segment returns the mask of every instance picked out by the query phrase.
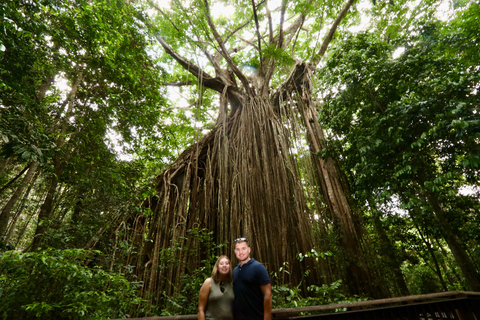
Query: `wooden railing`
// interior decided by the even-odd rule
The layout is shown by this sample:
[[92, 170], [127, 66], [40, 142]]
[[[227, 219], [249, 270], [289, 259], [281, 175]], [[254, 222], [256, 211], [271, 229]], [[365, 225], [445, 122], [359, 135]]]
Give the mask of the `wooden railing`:
[[[441, 319], [468, 320], [480, 320], [480, 292], [453, 291], [437, 293], [366, 301], [294, 308], [278, 309], [272, 309], [272, 319], [280, 319], [284, 320], [289, 319], [354, 320], [437, 320]], [[131, 320], [197, 320], [197, 314], [193, 315], [162, 316], [154, 317], [136, 318]]]

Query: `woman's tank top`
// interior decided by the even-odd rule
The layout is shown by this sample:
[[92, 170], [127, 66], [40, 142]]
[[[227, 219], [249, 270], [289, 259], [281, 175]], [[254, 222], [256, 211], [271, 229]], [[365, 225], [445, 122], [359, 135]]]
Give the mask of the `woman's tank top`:
[[208, 299], [206, 310], [206, 319], [211, 320], [233, 320], [233, 312], [232, 314], [234, 295], [232, 282], [217, 282], [211, 277], [211, 287]]

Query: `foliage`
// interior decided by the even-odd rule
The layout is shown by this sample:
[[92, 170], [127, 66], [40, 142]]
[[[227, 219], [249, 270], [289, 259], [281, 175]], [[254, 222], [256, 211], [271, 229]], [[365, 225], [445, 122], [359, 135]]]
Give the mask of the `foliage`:
[[300, 285], [293, 287], [288, 284], [280, 284], [272, 285], [273, 303], [273, 308], [293, 308], [309, 306], [313, 306], [351, 302], [364, 301], [367, 299], [355, 296], [351, 297], [344, 296], [344, 290], [341, 286], [343, 281], [339, 280], [328, 285], [323, 283], [321, 286], [313, 285], [307, 286], [307, 292], [303, 293]]
[[425, 294], [434, 292], [438, 292], [442, 290], [439, 284], [438, 279], [433, 270], [429, 268], [425, 265], [419, 264], [421, 265], [409, 266], [405, 266], [405, 277], [411, 293], [413, 295]]
[[100, 252], [77, 249], [58, 250], [50, 249], [39, 252], [23, 253], [8, 251], [1, 254], [0, 259], [0, 316], [4, 319], [31, 319], [35, 318], [50, 319], [79, 319], [124, 318], [129, 316], [139, 305], [146, 303], [138, 297], [138, 290], [141, 284], [129, 282], [123, 275], [111, 273], [96, 264], [99, 260]]
[[0, 111], [0, 130], [2, 150], [1, 154], [5, 159], [12, 156], [20, 158], [23, 162], [34, 161], [45, 161], [45, 156], [53, 147], [52, 138], [48, 132], [45, 114], [48, 110], [45, 105], [37, 99], [37, 89], [45, 79], [43, 75], [49, 75], [54, 67], [50, 60], [44, 60], [45, 55], [52, 55], [52, 49], [45, 39], [37, 36], [45, 32], [46, 27], [38, 15], [40, 9], [38, 5], [25, 3], [21, 1], [9, 1], [0, 3], [0, 13], [1, 17], [0, 26], [1, 30], [0, 37], [0, 103], [2, 107]]
[[[213, 233], [205, 229], [197, 229], [188, 230], [188, 236], [196, 238], [201, 244], [200, 250], [194, 249], [187, 252], [186, 259], [191, 259], [196, 256], [202, 256], [203, 258], [200, 262], [199, 267], [192, 270], [188, 270], [182, 277], [180, 283], [176, 284], [178, 293], [173, 296], [164, 296], [164, 304], [160, 306], [162, 315], [192, 314], [196, 314], [198, 310], [197, 302], [200, 289], [206, 278], [211, 277], [213, 268], [218, 257], [217, 252], [223, 252], [227, 246], [226, 244], [215, 244], [213, 240]], [[175, 251], [185, 251], [184, 246], [185, 238], [180, 238], [169, 248], [162, 251], [162, 258], [163, 265], [167, 268], [177, 268], [178, 264], [187, 263], [173, 259], [175, 256]]]
[[[417, 22], [417, 30], [411, 35], [385, 40], [382, 34], [362, 33], [349, 36], [331, 53], [321, 78], [326, 93], [319, 120], [332, 131], [329, 148], [321, 156], [338, 155], [355, 192], [354, 196], [360, 204], [365, 203], [364, 210], [370, 214], [379, 206], [385, 213], [378, 219], [389, 232], [381, 241], [392, 241], [399, 248], [410, 245], [417, 248], [403, 257], [425, 256], [439, 283], [443, 281], [443, 290], [455, 285], [444, 283], [439, 266], [435, 266], [435, 250], [441, 250], [443, 246], [459, 246], [473, 250], [478, 246], [474, 234], [462, 234], [461, 230], [478, 229], [478, 198], [459, 194], [459, 189], [465, 186], [478, 187], [480, 168], [479, 130], [480, 118], [478, 113], [480, 73], [478, 66], [478, 52], [472, 52], [471, 45], [475, 45], [478, 22], [468, 21], [480, 7], [473, 3], [461, 12], [451, 25], [439, 21]], [[400, 230], [389, 224], [393, 215], [406, 222], [407, 229]], [[398, 57], [391, 57], [396, 47], [404, 47], [404, 52]], [[411, 271], [413, 275], [420, 270], [415, 265]], [[412, 286], [412, 290], [419, 291], [424, 289]], [[409, 285], [414, 282], [409, 274]]]
[[[288, 284], [282, 284], [279, 278], [279, 274], [284, 273], [289, 273], [288, 268], [288, 264], [284, 263], [284, 267], [280, 269], [278, 274], [273, 272], [272, 277], [272, 308], [293, 308], [310, 306], [314, 306], [361, 301], [365, 301], [367, 299], [356, 296], [348, 297], [344, 295], [345, 290], [342, 286], [342, 280], [335, 281], [329, 284], [315, 285], [309, 285], [306, 290], [306, 292], [302, 292], [301, 283], [295, 286]], [[309, 274], [305, 274], [305, 278], [307, 278]], [[340, 312], [345, 310], [336, 310]], [[301, 313], [305, 315], [310, 313]]]
[[[341, 59], [346, 63], [341, 66], [332, 63], [328, 67], [333, 73], [336, 80], [339, 74], [349, 86], [339, 94], [333, 94], [327, 98], [328, 103], [325, 107], [322, 118], [337, 134], [344, 135], [343, 151], [350, 152], [344, 163], [356, 174], [355, 184], [361, 189], [376, 187], [384, 182], [373, 177], [380, 177], [385, 180], [391, 177], [399, 178], [403, 188], [413, 180], [429, 181], [425, 187], [435, 190], [448, 181], [455, 186], [454, 180], [463, 176], [469, 181], [474, 182], [479, 154], [476, 141], [478, 134], [475, 129], [477, 121], [474, 106], [479, 97], [475, 94], [469, 94], [475, 87], [479, 80], [479, 73], [473, 69], [466, 76], [462, 76], [465, 67], [458, 63], [458, 59], [432, 57], [435, 51], [429, 39], [409, 48], [398, 60], [391, 60], [385, 42], [374, 40], [371, 36], [364, 34], [346, 41], [345, 47], [341, 49], [342, 55], [336, 56], [336, 60]], [[442, 173], [443, 178], [436, 175]], [[438, 172], [434, 167], [438, 165]]]
[[[172, 160], [179, 146], [191, 142], [193, 133], [185, 128], [189, 125], [189, 119], [180, 119], [164, 101], [162, 85], [165, 73], [149, 52], [151, 40], [134, 17], [140, 13], [123, 1], [98, 0], [86, 1], [40, 1], [31, 3], [18, 0], [0, 4], [3, 31], [0, 35], [0, 142], [2, 160], [9, 159], [7, 170], [2, 171], [1, 181], [7, 183], [19, 170], [28, 165], [30, 161], [41, 162], [38, 179], [28, 187], [32, 189], [28, 202], [34, 199], [38, 206], [42, 205], [44, 187], [57, 178], [61, 186], [55, 190], [55, 212], [50, 213], [37, 225], [57, 228], [58, 232], [44, 232], [47, 242], [57, 247], [81, 247], [92, 238], [107, 221], [112, 222], [127, 206], [138, 205], [151, 191], [151, 176]], [[26, 221], [28, 228], [13, 228], [10, 238], [19, 237], [17, 243], [26, 248], [31, 241], [30, 218], [39, 207], [33, 205], [26, 210], [17, 205], [19, 222]], [[118, 159], [118, 148], [136, 159], [129, 162]], [[1, 199], [7, 201], [12, 194], [4, 192]]]
[[[321, 305], [361, 301], [366, 299], [356, 296], [348, 297], [344, 295], [345, 290], [342, 286], [342, 280], [335, 281], [329, 284], [315, 285], [310, 285], [306, 288], [306, 292], [302, 292], [302, 282], [295, 286], [291, 284], [285, 284], [281, 278], [287, 276], [290, 272], [288, 263], [284, 262], [283, 266], [276, 272], [271, 273], [272, 283], [272, 290], [273, 308], [294, 308], [299, 307]], [[299, 260], [310, 259], [318, 260], [320, 257], [323, 261], [328, 257], [332, 256], [331, 252], [319, 253], [313, 249], [305, 254], [299, 253], [297, 257]], [[304, 275], [305, 281], [309, 276], [309, 270]]]

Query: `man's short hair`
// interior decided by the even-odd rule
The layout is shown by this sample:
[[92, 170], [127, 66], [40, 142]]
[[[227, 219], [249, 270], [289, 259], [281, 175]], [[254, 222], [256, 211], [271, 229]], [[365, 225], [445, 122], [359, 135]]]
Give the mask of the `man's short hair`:
[[234, 240], [235, 245], [237, 243], [246, 242], [247, 246], [249, 246], [249, 244], [248, 239], [244, 237], [241, 237]]

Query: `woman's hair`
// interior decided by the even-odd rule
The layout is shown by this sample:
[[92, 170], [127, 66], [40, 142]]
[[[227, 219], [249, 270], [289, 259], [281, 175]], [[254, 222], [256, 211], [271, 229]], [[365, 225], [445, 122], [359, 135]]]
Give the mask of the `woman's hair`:
[[212, 278], [217, 282], [221, 281], [220, 280], [220, 274], [218, 268], [220, 261], [225, 258], [226, 259], [227, 259], [230, 265], [229, 271], [227, 275], [226, 276], [225, 282], [232, 282], [233, 280], [232, 266], [231, 263], [230, 259], [225, 255], [221, 255], [217, 260], [212, 271]]

